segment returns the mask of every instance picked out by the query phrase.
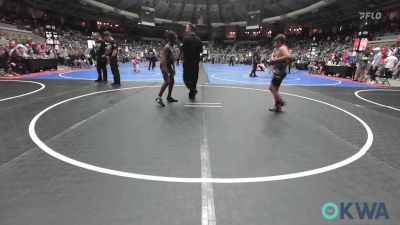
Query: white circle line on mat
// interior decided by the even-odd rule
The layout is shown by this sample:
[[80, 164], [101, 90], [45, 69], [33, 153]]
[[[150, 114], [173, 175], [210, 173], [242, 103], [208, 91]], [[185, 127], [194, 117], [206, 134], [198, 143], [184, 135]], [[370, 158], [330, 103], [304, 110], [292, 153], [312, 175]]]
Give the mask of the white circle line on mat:
[[1, 99], [0, 98], [0, 102], [1, 102], [13, 99], [19, 98], [30, 95], [34, 94], [42, 90], [46, 87], [43, 83], [33, 81], [23, 80], [0, 80], [0, 82], [12, 82], [29, 83], [36, 84], [41, 86], [40, 88], [30, 92], [23, 94], [15, 96], [5, 98]]
[[[387, 91], [400, 92], [400, 90], [390, 89], [368, 89], [364, 90], [361, 90], [357, 91], [354, 93], [356, 97], [362, 100], [370, 103], [373, 104], [383, 107], [391, 109], [396, 111], [400, 111], [400, 109], [395, 107], [382, 104], [372, 101], [360, 96], [359, 93], [367, 92], [380, 91]], [[400, 99], [400, 96], [398, 96], [399, 97]]]
[[[306, 84], [287, 84], [283, 83], [282, 86], [334, 86], [338, 85], [342, 83], [341, 81], [331, 80], [336, 82], [337, 83], [327, 84], [318, 83]], [[251, 82], [247, 81], [243, 81], [228, 79], [223, 78], [216, 76], [219, 74], [212, 74], [211, 77], [215, 79], [231, 82], [239, 83], [252, 84], [261, 84], [263, 83]], [[332, 79], [327, 79], [330, 80]]]
[[[29, 134], [31, 138], [37, 146], [48, 154], [60, 160], [75, 166], [100, 173], [129, 178], [154, 181], [170, 182], [189, 183], [244, 183], [267, 182], [293, 179], [320, 174], [340, 168], [355, 162], [366, 154], [372, 145], [373, 141], [373, 132], [366, 122], [357, 116], [339, 107], [332, 104], [311, 98], [288, 93], [283, 93], [281, 94], [300, 98], [323, 104], [343, 112], [349, 115], [358, 121], [365, 129], [367, 133], [367, 139], [365, 143], [358, 152], [350, 157], [336, 163], [326, 166], [309, 170], [286, 174], [259, 177], [237, 178], [194, 178], [172, 177], [161, 176], [141, 174], [115, 170], [101, 167], [85, 163], [65, 156], [55, 151], [48, 146], [37, 136], [35, 128], [39, 118], [52, 109], [62, 104], [78, 99], [99, 94], [119, 91], [146, 88], [160, 88], [157, 86], [140, 86], [138, 87], [131, 87], [95, 92], [70, 98], [50, 106], [39, 113], [31, 120], [29, 127]], [[248, 90], [267, 92], [267, 90], [245, 87], [216, 86], [212, 85], [198, 85], [201, 86], [215, 88], [220, 88]]]

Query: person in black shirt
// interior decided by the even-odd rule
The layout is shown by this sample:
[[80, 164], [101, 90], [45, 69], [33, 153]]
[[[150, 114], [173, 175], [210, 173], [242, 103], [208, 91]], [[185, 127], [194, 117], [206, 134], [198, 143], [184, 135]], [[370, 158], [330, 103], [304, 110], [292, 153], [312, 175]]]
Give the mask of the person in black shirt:
[[17, 75], [24, 74], [26, 71], [25, 63], [24, 61], [24, 57], [26, 56], [24, 48], [20, 46], [21, 47], [17, 47], [17, 49], [11, 53], [10, 58], [10, 63], [13, 74], [14, 73]]
[[232, 66], [230, 65], [234, 66], [234, 57], [235, 56], [231, 55], [229, 61], [229, 66]]
[[98, 79], [94, 81], [96, 82], [107, 82], [107, 67], [106, 69], [107, 61], [107, 57], [105, 54], [105, 42], [101, 39], [101, 35], [98, 33], [94, 33], [93, 37], [95, 41], [95, 45], [92, 50], [91, 54], [94, 60], [96, 60], [96, 66], [98, 74]]
[[197, 88], [196, 88], [198, 80], [199, 71], [200, 55], [203, 50], [202, 42], [199, 37], [195, 36], [195, 26], [192, 24], [188, 24], [186, 27], [187, 36], [184, 37], [182, 41], [182, 45], [180, 48], [179, 60], [183, 55], [183, 79], [186, 86], [190, 91], [189, 96], [190, 99], [194, 100], [197, 93]]
[[105, 41], [105, 44], [106, 54], [109, 58], [111, 70], [112, 73], [114, 78], [114, 83], [110, 84], [113, 86], [119, 86], [121, 85], [120, 80], [120, 73], [118, 67], [118, 48], [117, 44], [112, 37], [110, 32], [106, 31], [105, 33], [104, 31], [103, 37]]
[[255, 51], [252, 55], [252, 62], [253, 68], [251, 74], [248, 76], [253, 77], [257, 77], [256, 72], [259, 61], [261, 57], [260, 54], [260, 46], [257, 46]]
[[157, 58], [156, 59], [156, 55], [153, 49], [150, 49], [148, 55], [149, 64], [148, 66], [148, 70], [152, 69], [153, 70], [154, 70]]
[[7, 73], [8, 71], [9, 65], [8, 67], [9, 53], [4, 46], [0, 46], [0, 70], [2, 70], [2, 74], [0, 74], [0, 76], [1, 76]]

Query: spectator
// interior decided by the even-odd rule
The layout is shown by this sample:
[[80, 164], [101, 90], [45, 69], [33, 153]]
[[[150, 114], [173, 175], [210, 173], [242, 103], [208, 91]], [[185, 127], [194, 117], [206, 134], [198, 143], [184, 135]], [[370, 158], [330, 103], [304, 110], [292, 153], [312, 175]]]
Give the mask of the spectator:
[[9, 66], [8, 68], [8, 63], [7, 63], [9, 59], [9, 56], [4, 46], [1, 45], [0, 48], [0, 76], [4, 76], [8, 70]]
[[371, 80], [371, 84], [375, 84], [376, 82], [376, 74], [378, 69], [380, 65], [380, 62], [382, 58], [382, 54], [380, 50], [382, 50], [379, 48], [375, 48], [374, 50], [373, 48], [374, 55], [373, 60], [372, 60], [370, 69], [369, 73]]
[[24, 74], [26, 70], [25, 69], [25, 65], [23, 59], [27, 56], [25, 52], [25, 49], [21, 46], [16, 48], [18, 49], [12, 53], [10, 57], [10, 62], [12, 73], [13, 75], [17, 75]]
[[393, 55], [389, 55], [385, 60], [385, 67], [384, 65], [385, 70], [385, 74], [386, 78], [392, 78], [395, 70], [398, 63], [398, 58]]

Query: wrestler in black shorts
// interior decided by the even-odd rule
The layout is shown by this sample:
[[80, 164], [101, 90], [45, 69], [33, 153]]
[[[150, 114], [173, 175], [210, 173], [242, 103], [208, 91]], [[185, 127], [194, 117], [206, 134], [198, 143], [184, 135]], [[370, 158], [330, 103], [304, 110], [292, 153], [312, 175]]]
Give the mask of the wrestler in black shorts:
[[270, 85], [269, 89], [273, 95], [275, 102], [275, 106], [272, 108], [269, 110], [275, 112], [280, 112], [285, 103], [282, 99], [279, 93], [279, 89], [281, 84], [283, 80], [287, 75], [286, 68], [291, 63], [292, 57], [289, 50], [285, 44], [286, 38], [283, 34], [278, 34], [274, 39], [274, 46], [275, 48], [271, 56], [270, 64], [274, 65], [274, 69], [273, 78]]
[[274, 72], [272, 78], [271, 84], [278, 88], [279, 88], [282, 82], [285, 78], [287, 74], [286, 69], [284, 65], [280, 66], [275, 66]]
[[160, 106], [165, 107], [165, 105], [162, 99], [163, 94], [166, 89], [168, 88], [168, 94], [167, 101], [171, 103], [175, 102], [179, 102], [175, 99], [171, 97], [175, 81], [174, 76], [175, 78], [175, 62], [174, 58], [175, 58], [174, 52], [173, 50], [177, 40], [177, 36], [175, 32], [171, 31], [170, 30], [167, 34], [168, 43], [165, 46], [162, 52], [162, 59], [160, 64], [160, 68], [163, 76], [164, 82], [160, 89], [159, 95], [156, 99], [156, 101]]

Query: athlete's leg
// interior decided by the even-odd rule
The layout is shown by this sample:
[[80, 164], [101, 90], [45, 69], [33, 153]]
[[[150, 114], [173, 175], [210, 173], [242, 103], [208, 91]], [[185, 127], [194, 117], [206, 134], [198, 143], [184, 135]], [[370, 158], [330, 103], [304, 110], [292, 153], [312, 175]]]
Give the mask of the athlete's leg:
[[169, 75], [164, 72], [162, 72], [163, 76], [164, 82], [161, 87], [160, 89], [159, 96], [161, 98], [167, 87], [170, 86], [171, 80]]
[[172, 95], [172, 93], [175, 81], [174, 76], [175, 76], [174, 72], [171, 71], [169, 82], [168, 97], [169, 99], [173, 97], [171, 97]]

